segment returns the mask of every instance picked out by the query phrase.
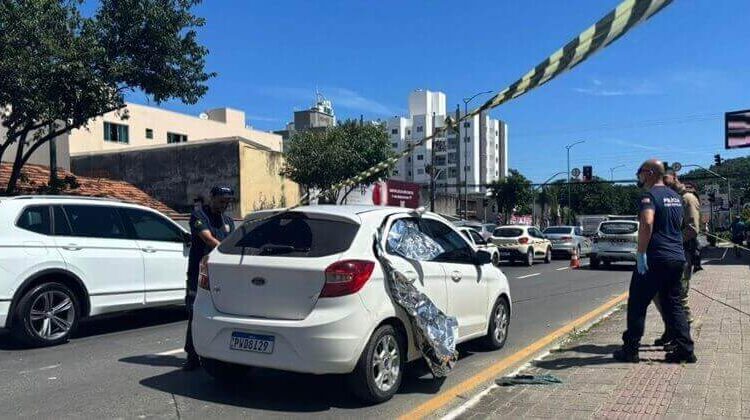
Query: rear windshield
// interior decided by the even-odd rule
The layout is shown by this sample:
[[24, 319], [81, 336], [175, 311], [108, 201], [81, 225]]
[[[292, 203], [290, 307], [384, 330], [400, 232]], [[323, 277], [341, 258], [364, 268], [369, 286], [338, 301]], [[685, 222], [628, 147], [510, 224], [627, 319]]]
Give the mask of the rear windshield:
[[517, 237], [522, 235], [523, 234], [523, 230], [519, 228], [499, 228], [494, 231], [493, 236], [498, 237]]
[[545, 235], [546, 234], [571, 234], [572, 230], [570, 227], [551, 227], [544, 230]]
[[267, 218], [263, 217], [260, 222], [253, 220], [247, 221], [218, 247], [222, 253], [233, 254], [256, 255], [286, 257], [323, 257], [343, 252], [349, 248], [359, 228], [358, 224], [348, 221], [327, 219], [301, 213], [289, 212]]
[[608, 234], [631, 234], [637, 232], [638, 225], [634, 223], [616, 222], [610, 222], [606, 223], [602, 223], [600, 227], [601, 233]]

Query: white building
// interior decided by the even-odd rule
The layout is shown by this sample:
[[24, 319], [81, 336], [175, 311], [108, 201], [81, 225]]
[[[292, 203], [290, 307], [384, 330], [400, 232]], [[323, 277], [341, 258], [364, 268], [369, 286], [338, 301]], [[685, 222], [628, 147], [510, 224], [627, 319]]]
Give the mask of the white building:
[[[507, 144], [508, 134], [507, 125], [499, 120], [491, 119], [485, 112], [461, 123], [459, 138], [455, 132], [447, 133], [434, 141], [430, 140], [415, 149], [411, 155], [400, 160], [394, 171], [392, 178], [426, 185], [430, 183], [429, 165], [434, 162], [437, 174], [436, 183], [437, 191], [450, 194], [457, 194], [457, 185], [463, 185], [465, 179], [469, 186], [468, 193], [481, 193], [486, 191], [480, 186], [507, 176]], [[390, 134], [392, 147], [398, 151], [404, 150], [410, 142], [416, 142], [432, 134], [436, 128], [444, 126], [448, 112], [446, 106], [446, 97], [444, 93], [421, 90], [416, 90], [409, 95], [409, 117], [397, 116], [387, 120], [387, 129]], [[455, 120], [455, 112], [450, 114]]]

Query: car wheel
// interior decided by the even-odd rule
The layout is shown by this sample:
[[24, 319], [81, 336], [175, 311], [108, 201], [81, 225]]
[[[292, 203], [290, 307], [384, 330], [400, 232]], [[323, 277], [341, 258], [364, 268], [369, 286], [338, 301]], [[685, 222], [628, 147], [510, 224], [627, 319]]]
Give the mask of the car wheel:
[[230, 385], [244, 383], [239, 381], [250, 372], [250, 367], [221, 361], [213, 359], [200, 357], [200, 361], [201, 365], [206, 372], [216, 381], [223, 385]]
[[534, 254], [533, 249], [529, 249], [527, 252], [527, 254], [525, 264], [530, 267], [533, 266], [534, 260]]
[[496, 252], [492, 254], [492, 264], [497, 267], [501, 266], [500, 265], [500, 261], [499, 254]]
[[552, 259], [552, 250], [551, 248], [547, 248], [547, 250], [545, 254], [544, 262], [548, 264], [551, 263]]
[[81, 313], [77, 297], [68, 287], [63, 284], [55, 282], [49, 282], [34, 287], [23, 295], [15, 309], [12, 330], [14, 336], [20, 341], [28, 345], [37, 347], [57, 345], [67, 341], [71, 335], [76, 330]]
[[600, 260], [594, 256], [591, 256], [590, 259], [590, 264], [591, 268], [596, 269], [598, 269], [600, 265]]
[[504, 297], [499, 297], [493, 308], [489, 321], [488, 332], [483, 341], [484, 346], [491, 350], [496, 350], [503, 347], [507, 339], [509, 327], [510, 315], [509, 305], [507, 301]]
[[349, 377], [350, 386], [354, 394], [360, 399], [369, 403], [379, 403], [389, 400], [398, 390], [402, 381], [405, 355], [405, 347], [402, 343], [394, 327], [390, 325], [383, 325], [373, 333], [354, 370]]

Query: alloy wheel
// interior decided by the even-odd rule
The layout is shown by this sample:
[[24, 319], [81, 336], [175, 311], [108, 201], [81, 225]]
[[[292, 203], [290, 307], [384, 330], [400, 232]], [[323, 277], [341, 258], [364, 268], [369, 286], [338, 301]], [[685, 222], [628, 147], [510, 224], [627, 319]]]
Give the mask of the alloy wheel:
[[36, 335], [44, 340], [51, 341], [61, 338], [69, 333], [73, 325], [76, 316], [74, 304], [71, 297], [61, 291], [55, 290], [47, 290], [35, 298], [32, 304], [28, 315], [31, 327]]
[[372, 367], [372, 377], [378, 389], [383, 392], [389, 392], [396, 384], [400, 374], [400, 357], [398, 344], [395, 337], [391, 335], [386, 335], [381, 337], [376, 346], [373, 354]]
[[504, 303], [500, 302], [497, 306], [494, 315], [495, 327], [493, 333], [495, 338], [498, 343], [502, 343], [505, 339], [507, 334], [508, 324], [508, 314], [506, 306]]

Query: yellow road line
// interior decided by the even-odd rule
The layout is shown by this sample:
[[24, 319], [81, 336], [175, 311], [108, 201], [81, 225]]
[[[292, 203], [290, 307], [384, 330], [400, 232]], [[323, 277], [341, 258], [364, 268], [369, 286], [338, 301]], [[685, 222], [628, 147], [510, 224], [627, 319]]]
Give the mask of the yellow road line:
[[401, 416], [400, 419], [417, 419], [425, 417], [447, 405], [460, 395], [465, 394], [494, 378], [504, 371], [513, 367], [525, 361], [574, 330], [583, 327], [625, 300], [627, 296], [627, 292], [617, 296], [600, 306], [513, 354], [491, 365], [480, 372], [434, 397]]

